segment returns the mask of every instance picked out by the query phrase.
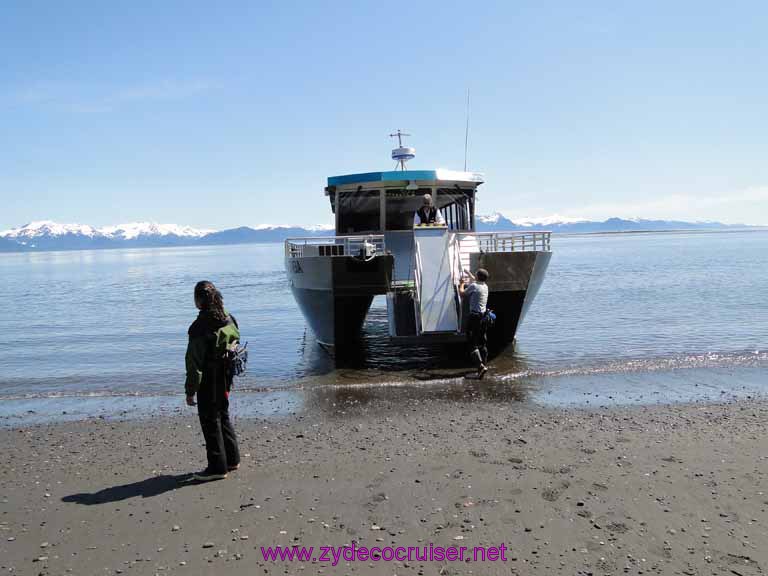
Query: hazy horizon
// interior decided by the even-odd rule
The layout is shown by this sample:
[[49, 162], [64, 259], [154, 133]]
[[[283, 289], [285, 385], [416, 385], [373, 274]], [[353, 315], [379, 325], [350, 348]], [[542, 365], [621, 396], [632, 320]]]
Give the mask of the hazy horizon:
[[[129, 234], [136, 234], [141, 226], [154, 226], [162, 228], [167, 232], [169, 228], [176, 234], [179, 229], [202, 234], [208, 234], [245, 227], [255, 230], [265, 230], [281, 228], [296, 228], [310, 230], [333, 230], [333, 223], [298, 224], [294, 223], [271, 223], [245, 224], [223, 228], [197, 227], [178, 222], [161, 222], [150, 220], [114, 223], [103, 225], [95, 225], [83, 222], [59, 222], [48, 219], [32, 221], [9, 228], [0, 230], [0, 238], [24, 229], [39, 229], [45, 226], [56, 228], [83, 229], [91, 229], [95, 232], [112, 234], [117, 231], [128, 229]], [[715, 220], [697, 220], [626, 218], [613, 217], [606, 219], [573, 219], [563, 218], [558, 215], [538, 219], [534, 218], [511, 218], [499, 212], [486, 214], [477, 214], [477, 218], [484, 223], [495, 222], [494, 217], [499, 215], [519, 226], [526, 225], [560, 225], [593, 223], [598, 224], [617, 218], [623, 221], [646, 222], [677, 222], [694, 225], [712, 224], [733, 227], [741, 226], [759, 228], [768, 228], [768, 226], [739, 223], [728, 223]], [[63, 233], [60, 229], [57, 233]]]

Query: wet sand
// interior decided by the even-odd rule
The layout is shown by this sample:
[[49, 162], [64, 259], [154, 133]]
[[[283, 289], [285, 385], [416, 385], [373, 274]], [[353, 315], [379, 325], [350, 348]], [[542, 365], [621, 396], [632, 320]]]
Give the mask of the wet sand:
[[[384, 401], [280, 419], [237, 419], [244, 465], [226, 480], [205, 484], [178, 484], [179, 475], [200, 469], [205, 455], [195, 414], [130, 422], [99, 420], [1, 430], [0, 503], [0, 572], [12, 574], [559, 574], [765, 574], [768, 570], [768, 401], [753, 399], [721, 404], [594, 409], [552, 409], [479, 400], [471, 403], [413, 400], [397, 404]], [[355, 541], [358, 546], [506, 546], [506, 562], [405, 561], [271, 562], [263, 560], [259, 547], [282, 545], [345, 546]]]

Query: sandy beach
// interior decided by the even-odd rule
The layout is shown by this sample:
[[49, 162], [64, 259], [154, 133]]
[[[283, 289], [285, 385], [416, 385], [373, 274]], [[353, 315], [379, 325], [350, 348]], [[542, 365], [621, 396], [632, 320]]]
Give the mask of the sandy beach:
[[[205, 455], [195, 414], [143, 421], [98, 420], [2, 430], [2, 465], [0, 469], [0, 569], [6, 574], [559, 574], [711, 574], [752, 575], [768, 572], [768, 401], [753, 399], [730, 403], [598, 409], [544, 409], [514, 403], [426, 401], [384, 402], [275, 420], [239, 419], [236, 423], [244, 456], [242, 468], [225, 480], [206, 484], [179, 483], [184, 474], [200, 469]], [[312, 546], [317, 557], [321, 546], [352, 546], [361, 547], [468, 547], [469, 561], [382, 560], [268, 561], [260, 552], [263, 546]], [[505, 561], [473, 561], [473, 546], [496, 547], [506, 545]]]

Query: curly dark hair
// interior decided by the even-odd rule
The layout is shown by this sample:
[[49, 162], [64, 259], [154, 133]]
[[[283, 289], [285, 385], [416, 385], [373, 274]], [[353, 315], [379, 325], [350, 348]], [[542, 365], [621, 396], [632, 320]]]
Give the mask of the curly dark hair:
[[194, 291], [195, 300], [200, 303], [202, 311], [208, 313], [214, 319], [222, 322], [226, 321], [227, 315], [224, 309], [222, 294], [211, 281], [201, 281], [196, 284]]

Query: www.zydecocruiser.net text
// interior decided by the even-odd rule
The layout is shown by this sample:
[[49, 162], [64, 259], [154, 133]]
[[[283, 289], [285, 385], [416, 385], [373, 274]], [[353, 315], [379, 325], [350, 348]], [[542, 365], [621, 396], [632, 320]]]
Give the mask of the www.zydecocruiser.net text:
[[439, 546], [431, 543], [423, 546], [373, 547], [359, 546], [354, 542], [348, 546], [325, 546], [315, 547], [289, 546], [261, 547], [262, 560], [269, 561], [330, 563], [333, 567], [342, 562], [396, 561], [403, 562], [463, 562], [471, 559], [473, 562], [496, 561], [506, 562], [509, 549], [505, 544], [490, 547], [476, 546], [471, 548], [463, 546]]

